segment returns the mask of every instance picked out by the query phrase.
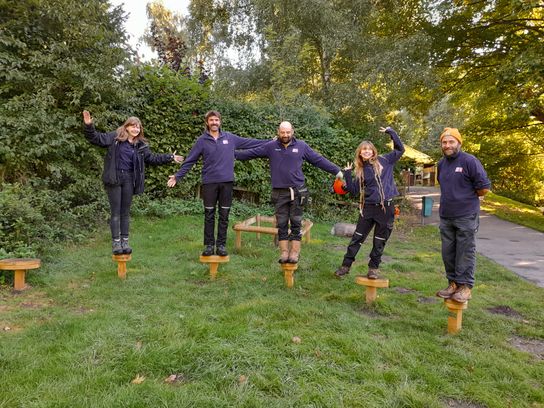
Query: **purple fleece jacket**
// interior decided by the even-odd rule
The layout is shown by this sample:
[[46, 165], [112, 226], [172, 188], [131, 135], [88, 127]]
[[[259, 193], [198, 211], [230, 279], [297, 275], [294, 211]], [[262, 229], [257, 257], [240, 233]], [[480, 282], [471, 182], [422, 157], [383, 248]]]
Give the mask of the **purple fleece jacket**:
[[259, 140], [257, 139], [244, 138], [228, 132], [220, 131], [220, 136], [216, 139], [206, 131], [197, 140], [191, 149], [180, 169], [175, 175], [178, 183], [198, 160], [201, 156], [203, 157], [202, 178], [202, 184], [229, 182], [234, 182], [234, 151], [237, 149], [245, 149], [254, 148], [270, 141], [270, 139]]
[[[380, 176], [386, 201], [391, 199], [399, 194], [394, 181], [393, 172], [394, 166], [404, 153], [405, 149], [402, 142], [396, 132], [390, 128], [385, 131], [389, 134], [393, 142], [393, 146], [394, 150], [383, 155], [378, 156], [378, 159], [383, 168]], [[370, 204], [379, 204], [381, 199], [377, 182], [374, 173], [374, 169], [370, 163], [365, 162], [363, 166], [363, 172], [365, 188], [365, 203]], [[346, 189], [353, 195], [357, 197], [360, 191], [359, 179], [352, 177], [351, 171], [345, 171], [344, 174], [346, 182]]]
[[286, 147], [278, 140], [273, 140], [259, 147], [242, 151], [236, 151], [235, 155], [237, 160], [245, 160], [268, 157], [270, 161], [270, 170], [272, 185], [273, 188], [280, 188], [299, 187], [304, 185], [305, 179], [302, 170], [302, 165], [305, 160], [318, 168], [335, 175], [340, 171], [340, 168], [326, 159], [321, 155], [313, 150], [303, 141], [292, 138], [291, 143]]
[[438, 164], [438, 179], [440, 186], [441, 192], [439, 212], [440, 217], [447, 218], [453, 218], [472, 215], [479, 212], [480, 208], [480, 201], [478, 196], [476, 190], [491, 188], [491, 183], [482, 165], [478, 159], [470, 154], [461, 151], [449, 157], [443, 157]]

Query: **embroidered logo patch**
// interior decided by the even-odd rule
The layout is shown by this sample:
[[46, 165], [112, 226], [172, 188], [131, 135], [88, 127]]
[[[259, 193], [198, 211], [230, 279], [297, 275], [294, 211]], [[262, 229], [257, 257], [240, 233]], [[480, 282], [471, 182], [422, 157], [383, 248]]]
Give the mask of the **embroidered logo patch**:
[[298, 153], [298, 148], [293, 148], [292, 151], [294, 153]]
[[463, 172], [463, 168], [461, 167], [456, 167], [455, 170], [456, 174], [457, 172], [461, 173]]
[[223, 140], [223, 144], [228, 144], [228, 140]]

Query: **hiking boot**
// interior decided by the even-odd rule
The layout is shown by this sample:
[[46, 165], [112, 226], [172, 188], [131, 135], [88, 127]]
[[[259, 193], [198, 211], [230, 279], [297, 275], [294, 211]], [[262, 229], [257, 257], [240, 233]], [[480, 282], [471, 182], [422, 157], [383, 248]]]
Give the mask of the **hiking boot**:
[[448, 287], [437, 292], [436, 295], [437, 296], [444, 299], [448, 299], [452, 297], [453, 294], [457, 291], [458, 287], [456, 283], [452, 281], [450, 281]]
[[112, 241], [112, 251], [113, 255], [119, 255], [123, 254], [123, 250], [121, 240], [119, 239], [115, 239], [113, 240]]
[[286, 263], [288, 262], [289, 254], [289, 249], [288, 245], [289, 245], [287, 240], [282, 240], [278, 242], [278, 243], [280, 250], [280, 257], [278, 261], [281, 264]]
[[457, 291], [452, 295], [450, 299], [455, 301], [459, 303], [465, 303], [469, 300], [471, 299], [471, 288], [470, 288], [466, 285], [460, 285]]
[[202, 253], [202, 256], [212, 256], [214, 253], [214, 246], [212, 245], [207, 245]]
[[290, 241], [291, 247], [290, 249], [288, 258], [287, 263], [291, 263], [295, 264], [298, 263], [299, 259], [300, 252], [301, 246], [301, 241], [293, 240], [294, 241]]
[[228, 253], [225, 246], [223, 245], [218, 245], [216, 249], [216, 255], [224, 257], [224, 256], [228, 256]]
[[122, 253], [125, 254], [130, 254], [132, 253], [132, 249], [129, 245], [129, 243], [128, 238], [122, 238], [121, 241]]
[[379, 275], [378, 277], [379, 269], [377, 268], [371, 268], [369, 267], [367, 274], [367, 278], [370, 279], [378, 279]]
[[342, 265], [334, 272], [335, 277], [342, 279], [345, 275], [349, 274], [350, 268], [351, 267]]

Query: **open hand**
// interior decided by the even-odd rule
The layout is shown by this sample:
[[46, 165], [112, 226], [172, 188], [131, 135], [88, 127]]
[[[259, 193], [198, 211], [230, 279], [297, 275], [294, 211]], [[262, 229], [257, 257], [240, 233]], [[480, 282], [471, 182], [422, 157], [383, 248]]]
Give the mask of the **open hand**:
[[387, 128], [385, 127], [380, 127], [379, 131], [383, 133], [385, 133], [387, 130]]
[[184, 157], [180, 155], [176, 155], [176, 151], [175, 150], [173, 154], [174, 160], [177, 163], [182, 163], [184, 159]]
[[83, 113], [83, 118], [85, 125], [91, 125], [93, 122], [92, 118], [89, 112], [90, 111], [84, 110]]
[[176, 181], [175, 175], [170, 175], [167, 184], [167, 186], [171, 188], [175, 186], [177, 182]]
[[352, 170], [353, 166], [353, 163], [351, 162], [347, 162], [346, 167], [345, 165], [344, 170]]

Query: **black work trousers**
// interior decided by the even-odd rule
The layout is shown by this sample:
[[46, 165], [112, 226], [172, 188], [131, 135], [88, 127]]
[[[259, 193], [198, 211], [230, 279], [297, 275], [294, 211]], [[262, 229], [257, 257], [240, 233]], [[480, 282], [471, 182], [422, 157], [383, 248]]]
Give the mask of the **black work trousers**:
[[107, 193], [110, 206], [110, 226], [112, 239], [128, 238], [129, 234], [130, 214], [130, 210], [134, 189], [134, 177], [133, 172], [118, 170], [117, 176], [118, 180], [118, 184], [112, 185], [106, 184], [105, 189]]
[[359, 215], [358, 223], [343, 260], [342, 265], [350, 267], [355, 260], [355, 258], [361, 246], [372, 229], [374, 228], [373, 246], [369, 256], [370, 258], [368, 265], [371, 268], [378, 268], [381, 262], [381, 259], [386, 243], [390, 236], [394, 225], [394, 207], [391, 201], [385, 203], [385, 210], [379, 205], [365, 205], [363, 209], [363, 216]]
[[[226, 182], [224, 183], [215, 183], [203, 184], [201, 190], [204, 206], [205, 217], [204, 230], [204, 245], [209, 246], [222, 246], [226, 245], [229, 212], [232, 204], [232, 200], [233, 182]], [[217, 232], [217, 239], [215, 239], [215, 216], [217, 203], [219, 206], [219, 218]]]
[[295, 193], [297, 192], [293, 189], [285, 188], [274, 188], [272, 191], [272, 196], [271, 198], [275, 208], [275, 214], [278, 231], [278, 240], [300, 241], [302, 237], [301, 229], [303, 214], [303, 207], [300, 203], [300, 199]]

